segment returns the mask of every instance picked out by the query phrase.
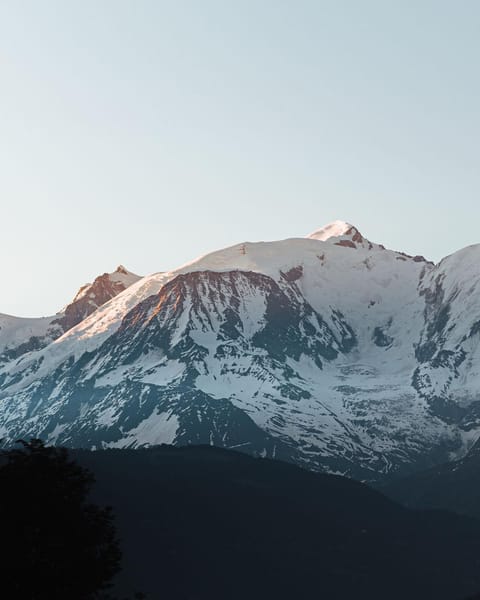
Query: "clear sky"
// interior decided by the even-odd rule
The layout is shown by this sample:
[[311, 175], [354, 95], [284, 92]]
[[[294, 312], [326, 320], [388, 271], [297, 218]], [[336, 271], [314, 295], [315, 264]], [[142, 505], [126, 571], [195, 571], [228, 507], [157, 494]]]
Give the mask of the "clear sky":
[[120, 263], [140, 274], [169, 269], [208, 251], [239, 242], [302, 236], [336, 218], [352, 222], [372, 241], [437, 260], [463, 246], [480, 242], [480, 77], [480, 1], [404, 0], [331, 0], [189, 0], [0, 0], [0, 131], [1, 279], [0, 312], [28, 316], [53, 314], [72, 298], [79, 286]]

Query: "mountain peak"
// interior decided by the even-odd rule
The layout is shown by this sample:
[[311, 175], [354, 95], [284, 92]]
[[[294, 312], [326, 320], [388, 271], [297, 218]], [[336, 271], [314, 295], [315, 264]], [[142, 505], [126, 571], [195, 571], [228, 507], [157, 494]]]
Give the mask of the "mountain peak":
[[367, 249], [371, 249], [375, 246], [370, 241], [363, 237], [359, 230], [353, 225], [347, 222], [339, 220], [337, 220], [307, 235], [307, 238], [312, 239], [331, 242], [337, 245], [355, 248], [362, 247]]
[[88, 283], [82, 286], [71, 303], [66, 306], [63, 310], [63, 315], [60, 320], [55, 321], [62, 325], [65, 331], [73, 327], [84, 319], [101, 306], [129, 287], [129, 286], [138, 281], [141, 277], [127, 270], [123, 265], [119, 265], [113, 273], [104, 273], [95, 278], [94, 283]]
[[333, 237], [342, 237], [346, 235], [350, 235], [352, 232], [359, 233], [358, 229], [350, 223], [340, 220], [336, 220], [313, 232], [307, 236], [307, 238], [316, 239], [322, 241], [326, 241]]
[[[95, 278], [94, 283], [88, 283], [82, 286], [74, 298], [73, 304], [88, 295], [92, 300], [99, 296], [109, 296], [108, 300], [140, 279], [141, 277], [127, 270], [123, 265], [119, 265], [112, 273], [104, 273]], [[106, 294], [104, 292], [108, 290]]]

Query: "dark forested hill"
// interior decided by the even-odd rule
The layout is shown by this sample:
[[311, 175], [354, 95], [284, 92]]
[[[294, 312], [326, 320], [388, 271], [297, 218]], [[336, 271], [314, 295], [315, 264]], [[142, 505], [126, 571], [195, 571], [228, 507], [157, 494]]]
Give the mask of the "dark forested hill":
[[384, 485], [382, 491], [399, 502], [413, 508], [441, 508], [472, 516], [480, 519], [480, 445], [477, 443], [465, 458], [455, 462], [447, 463], [425, 471], [420, 472], [408, 477], [398, 479]]
[[95, 499], [114, 507], [124, 551], [124, 572], [119, 583], [122, 591], [143, 590], [152, 599], [185, 600], [238, 600], [382, 598], [397, 599], [459, 599], [480, 590], [480, 522], [441, 511], [415, 511], [404, 508], [364, 485], [342, 477], [315, 474], [282, 462], [253, 458], [242, 454], [210, 447], [175, 447], [163, 446], [144, 450], [75, 451], [76, 458], [95, 473], [97, 480]]

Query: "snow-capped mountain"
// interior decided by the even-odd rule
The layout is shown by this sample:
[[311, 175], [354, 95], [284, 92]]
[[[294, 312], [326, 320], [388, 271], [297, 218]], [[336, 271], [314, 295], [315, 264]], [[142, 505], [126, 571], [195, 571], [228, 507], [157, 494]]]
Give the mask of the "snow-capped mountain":
[[464, 454], [479, 435], [480, 350], [480, 303], [478, 299], [480, 246], [468, 247], [435, 265], [418, 256], [391, 251], [364, 238], [353, 225], [337, 221], [306, 237], [273, 242], [243, 243], [206, 255], [172, 272], [160, 273], [139, 279], [42, 349], [31, 351], [0, 369], [0, 435], [6, 441], [33, 434], [57, 443], [91, 447], [135, 447], [160, 443], [207, 443], [290, 460], [311, 468], [343, 473], [370, 480], [395, 472], [419, 469]]
[[112, 273], [105, 273], [97, 277], [94, 282], [83, 285], [70, 303], [56, 315], [38, 318], [24, 318], [7, 315], [0, 313], [0, 365], [31, 351], [41, 349], [59, 337], [91, 314], [100, 306], [140, 279], [140, 277], [128, 271], [121, 265]]

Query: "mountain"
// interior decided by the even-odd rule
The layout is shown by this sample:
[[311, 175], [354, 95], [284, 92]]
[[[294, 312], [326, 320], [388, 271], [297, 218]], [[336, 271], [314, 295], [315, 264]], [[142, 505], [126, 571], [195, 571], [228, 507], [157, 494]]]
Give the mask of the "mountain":
[[273, 242], [243, 243], [208, 254], [171, 272], [157, 273], [138, 280], [47, 346], [28, 353], [0, 368], [0, 433], [5, 442], [34, 434], [51, 442], [91, 448], [139, 447], [162, 443], [215, 445], [294, 462], [307, 468], [343, 474], [370, 481], [422, 469], [465, 455], [479, 435], [480, 339], [479, 263], [480, 246], [467, 247], [435, 265], [422, 257], [392, 251], [365, 238], [354, 225], [337, 221], [306, 237]]
[[446, 509], [480, 519], [480, 444], [477, 442], [465, 457], [459, 460], [446, 463], [424, 471], [391, 481], [379, 487], [381, 491], [393, 499], [407, 506], [414, 508], [422, 508]]
[[66, 306], [63, 311], [63, 315], [59, 320], [64, 330], [67, 331], [82, 321], [91, 314], [98, 308], [138, 281], [141, 277], [127, 270], [123, 265], [119, 265], [113, 273], [105, 273], [97, 277], [93, 283], [82, 286], [70, 304]]
[[23, 318], [0, 314], [0, 365], [29, 352], [43, 348], [91, 314], [99, 307], [137, 281], [141, 278], [128, 271], [121, 265], [112, 273], [105, 273], [97, 277], [94, 282], [83, 285], [72, 301], [62, 310], [54, 316], [37, 318]]
[[299, 599], [326, 598], [330, 600], [363, 599], [459, 600], [480, 590], [478, 559], [480, 552], [480, 522], [441, 511], [415, 511], [406, 509], [360, 483], [338, 476], [315, 474], [279, 461], [252, 458], [236, 452], [204, 446], [176, 448], [164, 446], [148, 449], [132, 450], [74, 451], [75, 458], [95, 474], [94, 501], [113, 507], [124, 554], [124, 571], [117, 583], [119, 598], [140, 589], [152, 600], [171, 598], [182, 600]]

